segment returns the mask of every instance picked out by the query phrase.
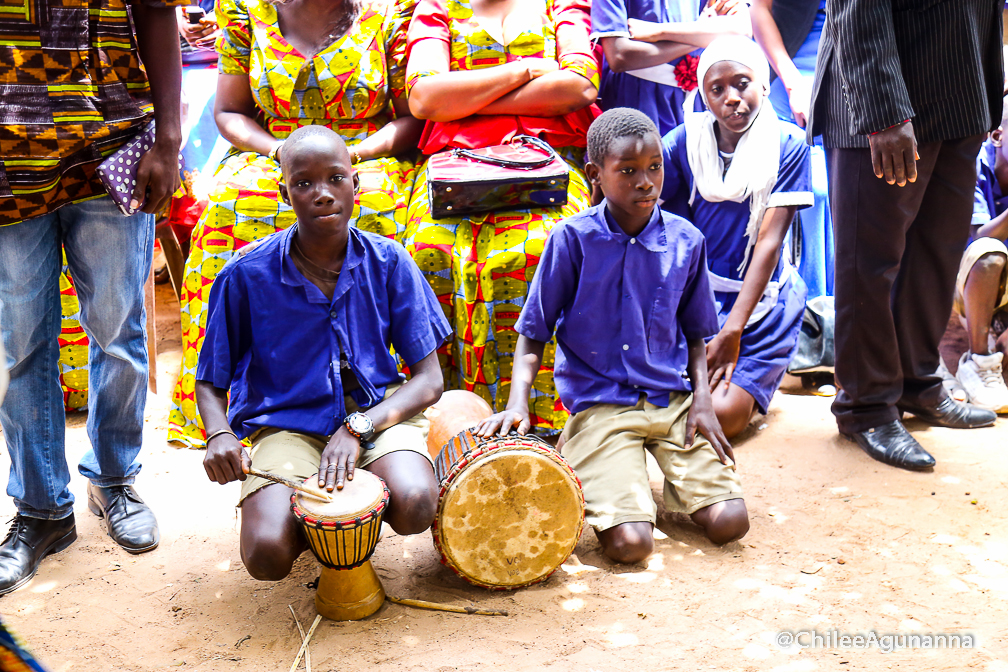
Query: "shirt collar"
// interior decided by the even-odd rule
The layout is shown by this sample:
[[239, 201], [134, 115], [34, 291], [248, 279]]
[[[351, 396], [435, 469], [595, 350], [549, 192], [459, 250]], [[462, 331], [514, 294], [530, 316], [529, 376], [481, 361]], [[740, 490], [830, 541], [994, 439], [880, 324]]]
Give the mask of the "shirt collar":
[[[667, 241], [663, 217], [659, 207], [655, 206], [649, 221], [641, 233], [634, 238], [648, 250], [654, 252], [661, 252], [667, 250]], [[598, 208], [602, 212], [606, 227], [614, 239], [620, 242], [627, 242], [630, 238], [615, 221], [608, 209], [607, 203], [604, 199]]]
[[[351, 224], [349, 230], [348, 243], [346, 255], [334, 295], [334, 299], [344, 293], [349, 286], [350, 273], [345, 273], [362, 264], [364, 252], [360, 238], [360, 232]], [[312, 283], [302, 276], [294, 265], [290, 255], [290, 251], [293, 235], [297, 228], [297, 222], [284, 231], [280, 249], [281, 257], [281, 264], [280, 277], [283, 284], [294, 286], [302, 286]], [[313, 296], [309, 292], [309, 297]]]

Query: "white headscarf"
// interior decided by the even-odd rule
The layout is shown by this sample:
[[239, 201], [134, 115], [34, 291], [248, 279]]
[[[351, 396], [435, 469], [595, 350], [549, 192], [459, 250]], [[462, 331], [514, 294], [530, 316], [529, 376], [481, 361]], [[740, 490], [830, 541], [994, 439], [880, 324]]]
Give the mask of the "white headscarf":
[[715, 39], [702, 53], [697, 68], [698, 89], [705, 103], [704, 76], [715, 63], [728, 60], [737, 62], [751, 69], [754, 74], [753, 85], [761, 87], [760, 106], [737, 145], [727, 172], [719, 153], [714, 128], [717, 119], [711, 111], [685, 113], [685, 125], [688, 162], [694, 178], [694, 190], [690, 200], [691, 205], [697, 191], [708, 202], [732, 201], [740, 203], [751, 197], [750, 215], [745, 234], [747, 238], [746, 250], [738, 271], [742, 274], [749, 260], [769, 198], [778, 178], [780, 147], [780, 133], [777, 116], [767, 97], [769, 89], [769, 65], [761, 49], [750, 39], [740, 36], [726, 36]]

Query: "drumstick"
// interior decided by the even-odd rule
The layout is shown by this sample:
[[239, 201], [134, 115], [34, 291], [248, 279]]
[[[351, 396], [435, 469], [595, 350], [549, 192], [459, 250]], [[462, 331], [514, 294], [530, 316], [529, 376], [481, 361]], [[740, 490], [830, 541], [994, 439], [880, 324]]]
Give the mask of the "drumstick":
[[434, 610], [475, 615], [500, 616], [508, 616], [507, 610], [487, 609], [483, 609], [472, 607], [462, 607], [420, 600], [398, 598], [391, 595], [386, 594], [386, 599], [394, 603], [421, 609]]
[[248, 474], [254, 476], [259, 477], [272, 482], [284, 485], [307, 495], [329, 502], [333, 501], [331, 495], [307, 488], [303, 484], [272, 473], [258, 470], [254, 468], [249, 468]]

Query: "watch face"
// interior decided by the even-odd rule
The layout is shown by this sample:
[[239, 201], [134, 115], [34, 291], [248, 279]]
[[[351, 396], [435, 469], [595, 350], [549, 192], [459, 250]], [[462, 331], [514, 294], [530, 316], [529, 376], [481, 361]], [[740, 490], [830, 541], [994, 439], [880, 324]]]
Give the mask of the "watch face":
[[360, 413], [353, 413], [349, 419], [349, 424], [351, 429], [358, 434], [365, 434], [372, 429], [372, 423], [369, 422], [369, 418], [365, 415]]

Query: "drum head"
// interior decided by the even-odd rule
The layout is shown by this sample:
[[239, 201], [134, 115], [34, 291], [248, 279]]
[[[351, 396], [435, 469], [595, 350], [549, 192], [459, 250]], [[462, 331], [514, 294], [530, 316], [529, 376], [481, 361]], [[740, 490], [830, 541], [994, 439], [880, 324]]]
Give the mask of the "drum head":
[[489, 587], [512, 588], [534, 583], [547, 577], [570, 555], [578, 541], [583, 524], [584, 504], [580, 488], [571, 473], [547, 455], [531, 450], [502, 449], [487, 454], [476, 460], [455, 477], [440, 501], [437, 533], [445, 560], [472, 582]]
[[354, 479], [345, 481], [343, 490], [334, 490], [330, 493], [319, 487], [317, 476], [308, 477], [303, 483], [307, 488], [331, 496], [333, 501], [329, 502], [309, 496], [301, 492], [296, 492], [296, 507], [305, 514], [320, 521], [347, 521], [375, 510], [384, 497], [384, 483], [379, 477], [363, 469], [357, 468], [354, 472]]

